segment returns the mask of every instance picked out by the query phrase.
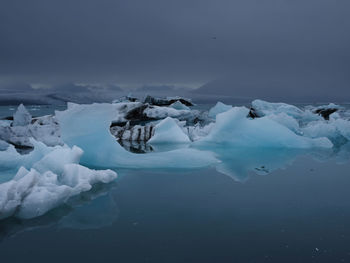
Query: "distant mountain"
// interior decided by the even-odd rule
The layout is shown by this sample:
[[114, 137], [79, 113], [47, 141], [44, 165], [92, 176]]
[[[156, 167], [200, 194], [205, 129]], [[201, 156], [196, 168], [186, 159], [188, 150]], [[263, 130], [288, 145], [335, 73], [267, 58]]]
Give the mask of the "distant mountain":
[[44, 88], [34, 89], [28, 84], [0, 86], [0, 105], [17, 105], [21, 103], [28, 104], [61, 104], [67, 102], [83, 103], [102, 102], [110, 102], [126, 93], [120, 87], [113, 85], [102, 85], [65, 83], [63, 84], [55, 85], [50, 88]]

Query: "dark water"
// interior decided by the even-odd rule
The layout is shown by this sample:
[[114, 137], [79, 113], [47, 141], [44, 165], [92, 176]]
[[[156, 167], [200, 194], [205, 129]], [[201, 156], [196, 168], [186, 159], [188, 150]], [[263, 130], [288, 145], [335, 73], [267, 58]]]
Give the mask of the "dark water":
[[308, 156], [298, 156], [293, 164], [265, 175], [258, 175], [252, 171], [240, 176], [250, 179], [238, 182], [212, 168], [203, 170], [179, 171], [154, 171], [130, 170], [118, 171], [120, 176], [113, 184], [95, 187], [93, 191], [73, 199], [68, 204], [57, 209], [40, 218], [24, 221], [9, 219], [0, 222], [0, 248], [1, 262], [162, 262], [350, 262], [350, 163], [337, 164], [334, 158], [320, 162]]

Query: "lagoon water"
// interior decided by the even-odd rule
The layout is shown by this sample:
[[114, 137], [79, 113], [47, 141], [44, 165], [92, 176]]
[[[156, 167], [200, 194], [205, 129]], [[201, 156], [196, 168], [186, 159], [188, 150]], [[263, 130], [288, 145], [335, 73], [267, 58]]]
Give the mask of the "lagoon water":
[[97, 185], [90, 191], [71, 199], [65, 204], [40, 217], [28, 220], [10, 218], [0, 221], [0, 248], [1, 262], [7, 263], [26, 262], [201, 262], [350, 262], [350, 144], [328, 151], [303, 151], [256, 149], [245, 150], [233, 149], [228, 153], [217, 150], [217, 155], [228, 156], [219, 166], [203, 169], [181, 170], [145, 170], [131, 169], [117, 170], [119, 176], [113, 183], [105, 185]]
[[23, 221], [11, 218], [0, 222], [0, 246], [1, 262], [50, 262], [261, 262], [350, 262], [350, 173], [350, 163], [337, 164], [335, 160], [315, 161], [312, 157], [300, 155], [296, 159], [292, 165], [265, 175], [258, 175], [253, 171], [246, 174], [250, 178], [241, 183], [213, 169], [184, 171], [148, 170], [128, 170], [118, 171], [120, 176], [115, 182], [106, 186], [97, 186], [90, 192], [79, 197], [39, 218]]

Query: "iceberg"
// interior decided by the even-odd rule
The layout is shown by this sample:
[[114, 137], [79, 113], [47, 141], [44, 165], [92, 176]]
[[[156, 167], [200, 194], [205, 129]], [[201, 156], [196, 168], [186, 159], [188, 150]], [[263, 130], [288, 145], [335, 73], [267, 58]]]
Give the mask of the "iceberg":
[[117, 185], [112, 182], [108, 184], [100, 184], [88, 191], [72, 197], [60, 206], [39, 217], [29, 219], [16, 217], [1, 221], [0, 242], [5, 239], [27, 231], [31, 231], [35, 229], [44, 228], [51, 226], [57, 229], [97, 229], [111, 225], [119, 218], [119, 210], [117, 205], [115, 191], [110, 191]]
[[205, 167], [219, 162], [211, 151], [202, 151], [191, 148], [173, 150], [160, 153], [136, 154], [126, 151], [116, 140], [109, 131], [110, 123], [116, 116], [116, 104], [95, 104], [85, 105], [69, 104], [67, 111], [56, 112], [56, 117], [60, 124], [62, 140], [72, 147], [75, 145], [82, 149], [84, 153], [81, 159], [81, 163], [90, 166], [105, 168], [192, 168]]
[[31, 218], [39, 216], [67, 201], [69, 198], [82, 192], [90, 190], [93, 184], [110, 182], [116, 178], [117, 174], [111, 170], [98, 171], [89, 169], [78, 164], [83, 152], [81, 149], [75, 146], [71, 148], [64, 146], [49, 147], [39, 142], [32, 141], [35, 146], [34, 151], [26, 155], [19, 155], [11, 145], [6, 151], [0, 152], [0, 160], [8, 166], [14, 166], [9, 168], [15, 169], [18, 165], [22, 165], [12, 180], [0, 184], [0, 219], [14, 215], [21, 218]]
[[28, 151], [33, 149], [34, 145], [30, 142], [30, 138], [34, 138], [35, 140], [40, 141], [44, 143], [49, 146], [64, 145], [60, 138], [59, 128], [54, 116], [48, 115], [40, 117], [34, 118], [30, 115], [26, 108], [21, 104], [13, 116], [13, 121], [8, 123], [0, 121], [0, 140], [6, 141], [6, 142], [15, 146], [18, 150], [23, 152]]
[[20, 168], [14, 179], [0, 185], [0, 220], [13, 215], [17, 217], [26, 219], [40, 216], [65, 202], [71, 197], [91, 189], [93, 184], [100, 182], [105, 183], [110, 182], [116, 178], [116, 173], [110, 170], [100, 171], [92, 170], [77, 164], [67, 164], [63, 166], [63, 170], [61, 174], [56, 174], [51, 171], [47, 171], [41, 174], [37, 170], [33, 169], [29, 171], [23, 167]]
[[32, 119], [32, 117], [31, 115], [24, 106], [23, 104], [20, 104], [18, 108], [13, 117], [13, 121], [12, 125], [15, 126], [26, 126], [30, 124]]
[[212, 118], [216, 119], [215, 118], [217, 114], [225, 112], [231, 109], [232, 107], [231, 105], [227, 105], [221, 102], [217, 102], [215, 106], [210, 109], [209, 112], [208, 116], [211, 118]]
[[255, 147], [288, 148], [309, 148], [313, 147], [330, 148], [334, 145], [326, 138], [321, 138], [313, 139], [300, 136], [296, 134], [286, 127], [267, 117], [252, 119], [246, 118], [250, 110], [245, 107], [235, 107], [226, 112], [218, 114], [216, 117], [216, 122], [210, 133], [208, 135], [197, 142], [201, 144], [206, 143], [225, 144], [237, 147]]
[[298, 121], [294, 118], [287, 114], [283, 112], [282, 113], [272, 114], [265, 116], [268, 118], [286, 127], [295, 133], [299, 135], [302, 135], [302, 131], [300, 130], [300, 126]]
[[188, 143], [191, 141], [188, 137], [178, 125], [174, 119], [170, 117], [167, 117], [158, 124], [155, 126], [155, 130], [154, 134], [148, 142], [152, 144], [163, 143]]
[[326, 137], [337, 144], [342, 144], [347, 141], [350, 141], [350, 121], [340, 118], [332, 118], [328, 121], [314, 121], [309, 123], [301, 129], [303, 133], [303, 135], [307, 137], [314, 138]]
[[190, 108], [179, 101], [177, 101], [173, 103], [169, 106], [177, 110], [190, 110]]
[[303, 111], [297, 107], [293, 105], [291, 105], [284, 103], [272, 103], [257, 99], [252, 102], [252, 106], [257, 113], [262, 116], [273, 114], [284, 113], [290, 116], [295, 118], [299, 118], [303, 116]]

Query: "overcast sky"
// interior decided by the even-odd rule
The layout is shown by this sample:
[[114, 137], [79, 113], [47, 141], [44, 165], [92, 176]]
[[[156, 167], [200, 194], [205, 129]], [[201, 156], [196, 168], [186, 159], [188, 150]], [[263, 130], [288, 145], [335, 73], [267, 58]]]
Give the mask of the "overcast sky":
[[[197, 87], [208, 82], [225, 79], [225, 91], [239, 94], [249, 79], [249, 88], [253, 91], [277, 92], [268, 88], [272, 82], [282, 94], [287, 89], [300, 94], [307, 88], [325, 91], [342, 93], [346, 97], [350, 97], [350, 0], [161, 0], [68, 0], [0, 0], [0, 82], [56, 83], [63, 82], [83, 82], [116, 83], [122, 85], [147, 85], [153, 83]], [[277, 74], [278, 82], [274, 81]]]

